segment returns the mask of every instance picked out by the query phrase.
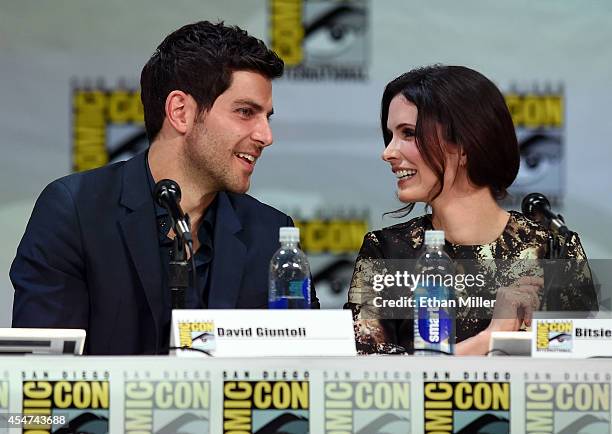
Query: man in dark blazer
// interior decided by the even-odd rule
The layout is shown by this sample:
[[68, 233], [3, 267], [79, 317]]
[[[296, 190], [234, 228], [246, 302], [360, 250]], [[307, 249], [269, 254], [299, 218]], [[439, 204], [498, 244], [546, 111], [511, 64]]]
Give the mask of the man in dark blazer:
[[[166, 354], [169, 344], [171, 305], [168, 283], [168, 263], [174, 236], [166, 210], [153, 203], [154, 184], [162, 179], [174, 179], [182, 188], [181, 206], [190, 217], [197, 277], [187, 290], [186, 308], [267, 308], [268, 262], [278, 246], [278, 227], [294, 225], [289, 217], [245, 194], [250, 185], [250, 176], [263, 150], [273, 142], [269, 119], [272, 113], [271, 80], [282, 75], [283, 62], [260, 41], [238, 28], [198, 21], [173, 32], [159, 46], [142, 71], [141, 88], [149, 149], [129, 160], [91, 171], [70, 175], [49, 184], [38, 199], [10, 272], [15, 291], [13, 327], [83, 328], [87, 330], [86, 353], [91, 354]], [[319, 307], [313, 291], [313, 307]]]

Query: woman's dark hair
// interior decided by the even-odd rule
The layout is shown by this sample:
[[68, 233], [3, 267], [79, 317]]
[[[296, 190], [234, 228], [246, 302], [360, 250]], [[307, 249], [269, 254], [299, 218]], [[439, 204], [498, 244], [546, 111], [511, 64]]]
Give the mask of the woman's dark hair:
[[270, 79], [279, 77], [283, 74], [284, 62], [260, 40], [251, 36], [238, 27], [228, 27], [222, 23], [214, 24], [207, 21], [200, 21], [180, 28], [166, 37], [144, 67], [141, 74], [141, 98], [144, 109], [145, 125], [149, 142], [153, 141], [161, 129], [165, 115], [165, 104], [168, 94], [174, 90], [180, 90], [192, 96], [198, 104], [199, 111], [210, 109], [217, 98], [229, 88], [233, 71], [246, 70], [259, 73]]
[[[462, 66], [433, 65], [412, 70], [391, 81], [386, 87], [382, 97], [381, 112], [381, 125], [385, 146], [391, 142], [392, 135], [387, 126], [390, 102], [399, 93], [416, 106], [418, 113], [415, 134], [417, 147], [423, 160], [436, 174], [440, 188], [432, 194], [434, 199], [443, 189], [446, 154], [445, 143], [453, 144], [465, 152], [467, 158], [466, 165], [467, 174], [471, 183], [479, 187], [488, 186], [494, 198], [501, 199], [506, 196], [508, 188], [516, 178], [520, 162], [519, 148], [512, 119], [502, 94], [492, 82], [480, 73]], [[411, 211], [413, 203], [402, 210]]]

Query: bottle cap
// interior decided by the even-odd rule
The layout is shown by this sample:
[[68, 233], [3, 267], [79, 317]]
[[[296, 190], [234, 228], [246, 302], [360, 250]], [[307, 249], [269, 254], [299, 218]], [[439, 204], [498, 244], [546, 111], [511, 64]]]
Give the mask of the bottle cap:
[[300, 232], [299, 228], [295, 227], [280, 227], [279, 230], [279, 240], [281, 243], [286, 242], [299, 242], [300, 238]]
[[445, 244], [445, 235], [443, 230], [425, 230], [424, 244], [428, 246], [443, 245]]

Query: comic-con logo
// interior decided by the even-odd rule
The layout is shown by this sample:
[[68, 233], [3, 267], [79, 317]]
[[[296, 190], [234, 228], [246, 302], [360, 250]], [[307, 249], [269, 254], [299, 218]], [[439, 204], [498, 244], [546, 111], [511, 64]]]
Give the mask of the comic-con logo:
[[214, 323], [213, 321], [181, 321], [178, 323], [179, 335], [179, 346], [182, 348], [192, 348], [207, 351], [213, 351], [216, 347], [216, 341]]
[[0, 381], [0, 422], [3, 426], [7, 426], [6, 421], [6, 414], [9, 408], [9, 381]]
[[364, 235], [367, 233], [369, 226], [369, 216], [359, 215], [355, 214], [351, 215], [347, 212], [345, 216], [339, 216], [328, 218], [294, 219], [295, 226], [300, 228], [302, 250], [311, 254], [318, 254], [329, 253], [337, 255], [357, 253], [362, 245]]
[[143, 433], [173, 433], [196, 434], [209, 432], [209, 419], [210, 383], [206, 381], [126, 381], [125, 386], [125, 405], [124, 432], [128, 434]]
[[369, 18], [369, 0], [269, 0], [269, 26], [271, 47], [284, 61], [286, 66], [285, 77], [294, 80], [363, 80], [367, 78], [370, 38], [368, 22]]
[[525, 425], [527, 434], [536, 434], [555, 433], [562, 434], [589, 433], [593, 434], [610, 433], [610, 384], [606, 383], [525, 383]]
[[573, 321], [538, 321], [537, 324], [536, 350], [544, 352], [571, 352], [573, 348]]
[[[23, 432], [40, 434], [45, 433], [52, 433], [64, 434], [82, 432], [101, 434], [107, 433], [109, 429], [110, 390], [108, 381], [24, 381], [22, 385], [23, 415], [51, 416], [46, 420], [62, 420], [63, 424], [24, 425]], [[61, 419], [52, 417], [62, 415]]]
[[324, 388], [325, 398], [325, 434], [369, 434], [373, 433], [404, 434], [409, 433], [411, 429], [410, 416], [410, 390], [409, 383], [401, 382], [337, 381], [325, 382]]
[[532, 191], [538, 191], [546, 194], [548, 198], [555, 203], [563, 198], [565, 174], [564, 151], [565, 101], [562, 86], [549, 84], [539, 85], [535, 83], [532, 87], [520, 90], [515, 87], [504, 93], [505, 100], [512, 117], [519, 143], [521, 163], [518, 175], [510, 189], [511, 195], [519, 198]]
[[506, 434], [510, 432], [510, 382], [424, 382], [424, 433], [448, 433], [465, 434], [488, 433]]
[[0, 381], [0, 411], [1, 411], [8, 408], [9, 406], [9, 382], [7, 381]]
[[224, 381], [223, 421], [223, 434], [270, 434], [274, 433], [303, 434], [309, 433], [309, 381]]
[[72, 90], [72, 167], [75, 172], [97, 168], [111, 162], [122, 160], [131, 157], [149, 145], [144, 130], [144, 114], [139, 91], [124, 89], [121, 85], [114, 89], [106, 88], [101, 86], [94, 88], [87, 86], [80, 87], [74, 86]]

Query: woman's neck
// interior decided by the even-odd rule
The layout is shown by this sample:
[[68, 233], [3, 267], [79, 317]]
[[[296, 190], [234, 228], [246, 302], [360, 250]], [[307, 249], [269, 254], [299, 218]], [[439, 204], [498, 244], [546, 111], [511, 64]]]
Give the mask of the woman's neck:
[[487, 188], [480, 188], [446, 200], [440, 196], [432, 203], [432, 222], [434, 229], [444, 230], [446, 239], [454, 244], [463, 245], [481, 245], [490, 243], [497, 239], [503, 232], [508, 222], [510, 215], [498, 205]]

